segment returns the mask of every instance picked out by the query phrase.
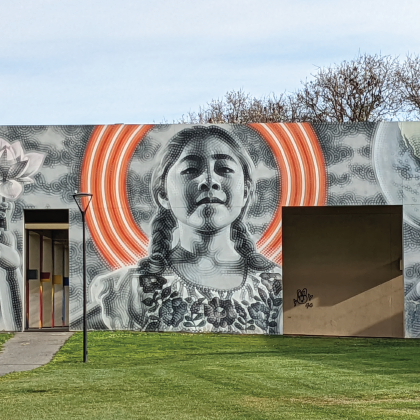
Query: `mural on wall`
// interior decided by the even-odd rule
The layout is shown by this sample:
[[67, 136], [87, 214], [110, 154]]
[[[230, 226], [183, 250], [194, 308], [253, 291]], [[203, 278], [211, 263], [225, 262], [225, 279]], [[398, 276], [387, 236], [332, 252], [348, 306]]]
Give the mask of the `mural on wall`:
[[0, 265], [3, 279], [0, 278], [0, 329], [17, 330], [22, 329], [22, 300], [20, 290], [23, 278], [21, 268], [22, 262], [21, 253], [17, 247], [15, 235], [8, 229], [15, 202], [23, 193], [24, 185], [34, 183], [33, 176], [39, 171], [44, 159], [44, 153], [25, 153], [19, 141], [9, 142], [0, 137], [0, 195], [1, 199], [0, 206]]
[[[72, 193], [79, 187], [80, 181], [79, 170], [83, 157], [83, 153], [93, 128], [85, 126], [48, 127], [44, 126], [0, 126], [0, 169], [2, 178], [0, 186], [1, 203], [0, 218], [0, 330], [18, 331], [25, 327], [24, 306], [23, 238], [24, 230], [23, 220], [25, 208], [68, 208], [72, 206]], [[75, 233], [72, 246], [77, 250], [80, 242], [79, 234], [81, 223], [76, 212], [69, 210]]]
[[[301, 124], [296, 126], [221, 126], [171, 127], [151, 133], [152, 126], [97, 127], [86, 151], [82, 172], [82, 189], [91, 191], [94, 196], [87, 219], [92, 237], [109, 264], [118, 270], [96, 278], [91, 285], [91, 300], [99, 303], [102, 322], [110, 329], [120, 328], [174, 331], [186, 330], [265, 333], [280, 334], [282, 329], [281, 236], [281, 205], [316, 205], [325, 203], [325, 173], [322, 154], [310, 125]], [[294, 143], [282, 145], [280, 139], [288, 135]], [[109, 162], [113, 162], [115, 172], [107, 170]], [[286, 177], [280, 177], [281, 168], [285, 169]]]
[[89, 232], [88, 238], [89, 328], [159, 331], [202, 331], [282, 334], [282, 206], [403, 204], [404, 208], [404, 274], [406, 294], [406, 336], [420, 337], [420, 261], [417, 257], [420, 243], [420, 123], [297, 124], [206, 125], [202, 126], [167, 125], [131, 125], [52, 127], [0, 127], [1, 149], [14, 151], [0, 156], [1, 182], [0, 239], [0, 329], [20, 329], [22, 325], [22, 241], [24, 208], [70, 208], [70, 322], [73, 329], [80, 328], [82, 299], [81, 276], [81, 221], [71, 196], [76, 190], [92, 192], [94, 196], [87, 217]]

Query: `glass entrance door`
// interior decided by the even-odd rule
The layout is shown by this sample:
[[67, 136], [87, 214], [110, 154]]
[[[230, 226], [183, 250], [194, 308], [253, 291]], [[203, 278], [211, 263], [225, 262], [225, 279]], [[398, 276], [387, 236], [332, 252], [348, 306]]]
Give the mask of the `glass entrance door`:
[[26, 328], [31, 329], [68, 327], [69, 323], [69, 256], [68, 229], [27, 229], [26, 234], [26, 298]]

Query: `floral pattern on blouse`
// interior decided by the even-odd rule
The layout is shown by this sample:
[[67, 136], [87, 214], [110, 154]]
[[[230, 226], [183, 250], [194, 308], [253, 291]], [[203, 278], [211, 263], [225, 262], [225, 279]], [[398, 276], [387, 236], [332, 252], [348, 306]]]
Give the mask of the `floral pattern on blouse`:
[[92, 297], [101, 304], [103, 321], [111, 329], [126, 329], [148, 331], [226, 332], [233, 333], [251, 333], [282, 334], [282, 283], [280, 270], [277, 266], [272, 272], [249, 272], [241, 287], [230, 290], [220, 290], [202, 287], [185, 281], [172, 271], [168, 271], [161, 275], [139, 275], [135, 269], [127, 269], [121, 274], [95, 279], [91, 288]]

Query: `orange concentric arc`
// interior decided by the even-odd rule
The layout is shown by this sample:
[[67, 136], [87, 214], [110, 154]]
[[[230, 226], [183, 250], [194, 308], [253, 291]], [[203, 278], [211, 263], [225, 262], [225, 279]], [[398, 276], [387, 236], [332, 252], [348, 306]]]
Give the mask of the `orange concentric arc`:
[[281, 265], [282, 261], [282, 206], [317, 206], [325, 204], [327, 192], [325, 164], [322, 151], [315, 133], [309, 123], [270, 123], [268, 124], [250, 124], [250, 126], [264, 138], [272, 150], [277, 162], [281, 176], [281, 192], [280, 203], [266, 231], [257, 244], [258, 250], [268, 258]]
[[[129, 207], [126, 185], [128, 169], [131, 157], [136, 147], [153, 125], [107, 125], [95, 127], [86, 149], [82, 166], [81, 189], [94, 195], [86, 218], [91, 235], [100, 252], [112, 267], [117, 268], [134, 264], [141, 258], [147, 256], [148, 238], [134, 220]], [[326, 179], [324, 158], [316, 136], [309, 123], [296, 124], [250, 124], [250, 127], [259, 133], [273, 150], [281, 175], [281, 196], [279, 205], [266, 231], [257, 244], [259, 251], [275, 262], [282, 264], [282, 216], [281, 207], [286, 206], [309, 206], [324, 205], [326, 198]]]
[[81, 189], [93, 193], [90, 209], [85, 216], [93, 239], [99, 250], [112, 267], [116, 268], [134, 264], [141, 258], [147, 255], [147, 249], [148, 239], [133, 219], [128, 203], [126, 185], [128, 168], [131, 157], [137, 145], [154, 125], [112, 125], [108, 126], [96, 126], [85, 152], [82, 170]]

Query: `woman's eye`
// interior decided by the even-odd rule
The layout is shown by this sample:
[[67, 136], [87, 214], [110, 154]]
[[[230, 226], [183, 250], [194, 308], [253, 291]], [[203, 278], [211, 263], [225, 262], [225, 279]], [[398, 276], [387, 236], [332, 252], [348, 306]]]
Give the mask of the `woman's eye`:
[[191, 168], [186, 168], [185, 170], [181, 171], [181, 175], [188, 174], [196, 174], [198, 173], [198, 169], [193, 167], [189, 167]]
[[234, 173], [234, 170], [232, 168], [226, 167], [219, 167], [217, 171], [220, 173], [226, 174], [229, 173]]

